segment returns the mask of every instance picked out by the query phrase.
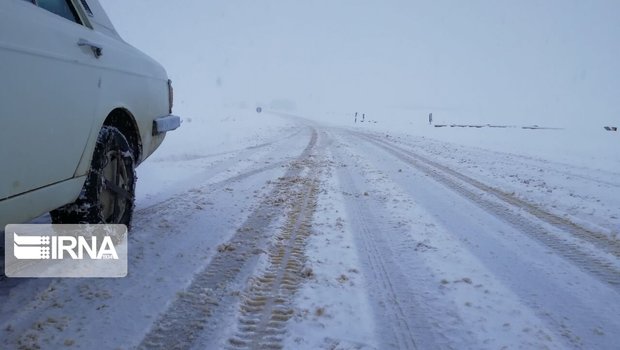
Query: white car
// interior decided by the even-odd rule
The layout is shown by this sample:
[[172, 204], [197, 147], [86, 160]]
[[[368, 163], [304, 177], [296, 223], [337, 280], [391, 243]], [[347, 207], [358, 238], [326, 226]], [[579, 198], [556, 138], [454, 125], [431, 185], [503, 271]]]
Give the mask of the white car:
[[49, 211], [54, 223], [113, 223], [130, 224], [134, 203], [135, 167], [147, 158], [163, 141], [165, 133], [180, 126], [180, 118], [172, 114], [173, 91], [166, 72], [162, 66], [121, 39], [97, 0], [0, 0], [0, 198], [0, 231], [6, 224], [26, 222]]

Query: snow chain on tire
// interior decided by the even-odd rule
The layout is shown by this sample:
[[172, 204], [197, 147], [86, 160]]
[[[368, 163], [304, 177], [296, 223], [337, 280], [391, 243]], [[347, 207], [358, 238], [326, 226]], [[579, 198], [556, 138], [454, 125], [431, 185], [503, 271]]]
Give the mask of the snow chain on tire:
[[77, 200], [73, 203], [64, 206], [51, 212], [52, 221], [56, 224], [68, 224], [83, 223], [98, 224], [102, 223], [111, 224], [124, 224], [130, 226], [134, 207], [136, 178], [134, 157], [130, 146], [126, 138], [116, 127], [104, 126], [99, 133], [90, 169], [83, 188]]

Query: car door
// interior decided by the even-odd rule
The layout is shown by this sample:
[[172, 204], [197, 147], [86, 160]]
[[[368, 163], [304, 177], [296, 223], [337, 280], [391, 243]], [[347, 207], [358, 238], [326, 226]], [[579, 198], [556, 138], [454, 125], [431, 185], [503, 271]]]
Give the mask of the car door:
[[100, 72], [97, 68], [97, 55], [92, 46], [93, 31], [82, 24], [75, 7], [76, 3], [70, 0], [37, 0], [38, 6], [29, 1], [19, 0], [1, 0], [0, 8], [0, 200], [66, 180], [72, 177], [84, 150], [88, 138], [97, 104], [100, 81]]

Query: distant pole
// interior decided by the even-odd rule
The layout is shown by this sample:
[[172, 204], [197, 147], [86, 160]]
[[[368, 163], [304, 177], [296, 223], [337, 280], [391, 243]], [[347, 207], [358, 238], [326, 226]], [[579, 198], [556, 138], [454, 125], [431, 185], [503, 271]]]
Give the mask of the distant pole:
[[358, 112], [355, 112], [355, 117], [353, 118], [355, 118], [354, 122], [357, 123], [357, 120]]
[[432, 125], [433, 119], [433, 115], [434, 114], [430, 113], [428, 119], [429, 117], [429, 125]]
[[360, 121], [364, 122], [365, 118], [365, 113], [363, 113], [362, 118], [362, 120]]

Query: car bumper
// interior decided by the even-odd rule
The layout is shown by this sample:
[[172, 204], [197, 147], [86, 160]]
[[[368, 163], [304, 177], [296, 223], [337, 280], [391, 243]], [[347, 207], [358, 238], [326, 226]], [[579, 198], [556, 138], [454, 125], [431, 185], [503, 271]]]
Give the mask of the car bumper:
[[181, 120], [179, 116], [172, 115], [169, 115], [157, 118], [153, 121], [153, 135], [155, 135], [163, 133], [177, 129], [181, 124]]

